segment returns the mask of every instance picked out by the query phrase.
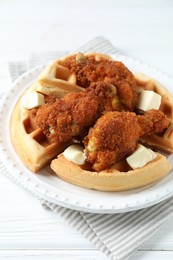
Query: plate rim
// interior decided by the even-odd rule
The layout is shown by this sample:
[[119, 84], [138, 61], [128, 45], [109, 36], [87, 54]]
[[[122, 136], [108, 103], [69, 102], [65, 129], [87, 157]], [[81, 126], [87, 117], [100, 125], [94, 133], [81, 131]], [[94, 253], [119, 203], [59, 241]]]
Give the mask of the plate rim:
[[[103, 214], [108, 213], [122, 213], [148, 207], [158, 203], [168, 198], [173, 194], [173, 190], [168, 189], [161, 197], [157, 196], [149, 201], [145, 200], [142, 204], [138, 201], [134, 206], [133, 202], [132, 205], [128, 204], [128, 203], [118, 208], [113, 205], [106, 208], [101, 205], [93, 208], [89, 203], [84, 205], [80, 205], [80, 203], [71, 203], [67, 198], [63, 197], [50, 196], [50, 193], [46, 190], [42, 191], [38, 189], [39, 185], [33, 182], [33, 180], [30, 182], [29, 178], [25, 176], [23, 178], [21, 171], [18, 171], [18, 174], [14, 175], [10, 173], [16, 169], [16, 165], [8, 158], [8, 153], [6, 154], [3, 145], [2, 147], [3, 142], [1, 137], [3, 136], [2, 131], [3, 127], [1, 122], [0, 124], [0, 153], [2, 157], [6, 156], [5, 164], [3, 161], [2, 163], [9, 171], [6, 175], [21, 186], [32, 193], [37, 197], [41, 199], [47, 200], [57, 205], [76, 210], [81, 211], [93, 213], [99, 213]], [[6, 100], [8, 103], [9, 95], [14, 95], [15, 91], [20, 84], [24, 86], [24, 82], [31, 79], [33, 74], [41, 73], [41, 70], [47, 66], [47, 64], [43, 64], [24, 73], [13, 82], [9, 91], [2, 97], [0, 107], [0, 118], [3, 111], [4, 105], [6, 109]], [[129, 59], [132, 63], [136, 63], [146, 67], [146, 68], [151, 69], [158, 73], [169, 81], [173, 82], [173, 79], [164, 72], [152, 66], [147, 65], [147, 64], [134, 59], [130, 57], [119, 54], [110, 55], [118, 60], [127, 60]]]

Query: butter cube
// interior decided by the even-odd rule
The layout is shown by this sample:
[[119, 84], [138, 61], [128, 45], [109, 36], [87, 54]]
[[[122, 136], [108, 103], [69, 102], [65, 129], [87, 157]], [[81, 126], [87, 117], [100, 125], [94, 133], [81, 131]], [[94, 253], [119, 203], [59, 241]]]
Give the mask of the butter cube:
[[36, 108], [42, 106], [44, 103], [45, 105], [44, 95], [40, 93], [36, 92], [31, 92], [33, 93], [28, 93], [22, 97], [21, 103], [23, 108], [28, 109]]
[[139, 96], [138, 105], [137, 103], [137, 108], [143, 111], [147, 111], [151, 109], [159, 109], [159, 108], [161, 104], [161, 95], [158, 94], [153, 91], [149, 90], [142, 90]]
[[157, 155], [152, 150], [147, 148], [144, 146], [140, 144], [139, 144], [136, 150], [130, 156], [126, 158], [127, 163], [131, 166], [131, 168], [135, 169], [140, 168], [144, 166], [149, 162], [156, 158]]
[[84, 148], [82, 146], [75, 144], [74, 144], [70, 146], [63, 152], [64, 157], [68, 160], [73, 162], [74, 163], [78, 165], [84, 165], [85, 163], [85, 159]]

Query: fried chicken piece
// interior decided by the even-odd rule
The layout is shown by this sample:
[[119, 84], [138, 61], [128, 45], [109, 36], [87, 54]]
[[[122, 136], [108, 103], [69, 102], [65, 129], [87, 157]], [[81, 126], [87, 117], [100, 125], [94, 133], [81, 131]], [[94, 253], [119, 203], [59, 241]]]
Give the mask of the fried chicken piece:
[[158, 110], [152, 110], [141, 116], [131, 112], [107, 112], [106, 114], [99, 118], [93, 128], [90, 129], [88, 136], [84, 138], [84, 143], [86, 151], [86, 155], [87, 161], [93, 165], [92, 168], [97, 171], [100, 171], [110, 167], [111, 165], [129, 155], [136, 149], [137, 143], [140, 137], [144, 135], [149, 135], [163, 131], [164, 129], [168, 127], [169, 122], [164, 113]]
[[38, 125], [51, 142], [66, 142], [77, 136], [83, 136], [87, 134], [88, 128], [94, 124], [97, 119], [101, 116], [104, 111], [121, 110], [122, 108], [118, 101], [116, 93], [116, 88], [109, 84], [102, 82], [99, 83], [94, 83], [87, 89], [83, 92], [77, 93], [71, 93], [67, 94], [64, 98], [60, 99], [56, 99], [56, 101], [52, 103], [46, 104], [39, 108], [37, 112], [36, 119]]
[[79, 56], [79, 54], [66, 58], [66, 59], [60, 63], [76, 74], [77, 82], [78, 85], [84, 88], [89, 87], [91, 83], [96, 82], [104, 82], [109, 83], [116, 87], [118, 96], [123, 105], [126, 106], [127, 110], [133, 111], [133, 109], [137, 101], [138, 97], [138, 93], [135, 79], [133, 75], [122, 62], [110, 60], [103, 58], [96, 60], [94, 55], [92, 56], [84, 56], [81, 52]]
[[169, 123], [167, 118], [165, 114], [159, 110], [155, 110], [154, 109], [150, 110], [143, 115], [139, 116], [137, 116], [138, 118], [138, 122], [141, 128], [141, 136], [150, 136], [156, 133], [160, 133], [161, 132], [165, 129], [167, 128]]

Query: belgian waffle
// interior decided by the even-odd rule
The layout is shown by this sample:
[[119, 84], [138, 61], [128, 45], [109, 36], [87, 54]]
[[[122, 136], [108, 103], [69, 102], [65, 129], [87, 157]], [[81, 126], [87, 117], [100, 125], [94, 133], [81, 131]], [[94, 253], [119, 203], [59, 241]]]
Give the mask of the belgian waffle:
[[163, 155], [157, 153], [157, 157], [152, 161], [143, 167], [135, 170], [129, 169], [129, 168], [125, 160], [123, 160], [113, 165], [110, 169], [99, 172], [94, 172], [89, 169], [80, 166], [73, 163], [74, 162], [68, 161], [61, 153], [56, 160], [55, 158], [51, 163], [51, 167], [56, 174], [61, 178], [66, 181], [76, 185], [82, 187], [104, 191], [123, 191], [141, 187], [154, 182], [165, 176], [169, 171], [171, 167], [170, 163], [167, 160]]
[[[14, 146], [18, 154], [23, 162], [31, 171], [36, 172], [43, 168], [46, 165], [69, 145], [69, 143], [61, 144], [54, 143], [50, 143], [46, 137], [43, 133], [40, 128], [38, 128], [35, 122], [36, 113], [36, 109], [29, 110], [22, 107], [21, 102], [22, 97], [18, 101], [13, 111], [11, 118], [11, 124], [10, 128], [11, 132], [11, 138]], [[34, 83], [24, 92], [22, 96], [29, 92], [37, 91], [38, 84]]]
[[155, 134], [151, 136], [144, 137], [140, 140], [145, 144], [147, 144], [152, 146], [162, 151], [169, 153], [173, 153], [173, 97], [163, 85], [152, 78], [141, 73], [136, 73], [135, 76], [136, 81], [139, 87], [143, 88], [141, 89], [151, 90], [161, 95], [162, 96], [162, 100], [161, 105], [159, 109], [164, 112], [167, 116], [169, 120], [169, 127], [163, 133]]
[[59, 97], [60, 98], [70, 92], [76, 92], [83, 91], [83, 88], [80, 87], [76, 85], [76, 78], [74, 73], [72, 73], [66, 68], [58, 63], [58, 59], [57, 61], [54, 61], [42, 71], [37, 80], [38, 88], [37, 86], [37, 91], [39, 91], [44, 94], [49, 95], [51, 91], [51, 93]]

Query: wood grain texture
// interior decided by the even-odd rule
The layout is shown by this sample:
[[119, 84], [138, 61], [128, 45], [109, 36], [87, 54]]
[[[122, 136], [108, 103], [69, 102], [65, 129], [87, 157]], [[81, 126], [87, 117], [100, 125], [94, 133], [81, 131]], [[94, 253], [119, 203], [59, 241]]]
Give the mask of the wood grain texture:
[[[48, 0], [29, 1], [15, 0], [0, 1], [0, 93], [8, 88], [10, 84], [8, 70], [6, 62], [27, 59], [30, 53], [40, 53], [45, 51], [64, 50], [72, 51], [76, 49], [92, 38], [101, 35], [107, 37], [117, 48], [121, 52], [155, 66], [165, 71], [169, 74], [173, 76], [172, 64], [173, 56], [173, 36], [172, 32], [173, 22], [173, 2], [160, 0], [144, 0], [140, 1], [136, 0], [109, 1], [99, 0], [87, 0], [82, 1], [78, 0]], [[79, 260], [83, 259], [88, 260], [107, 259], [102, 253], [97, 250], [79, 233], [66, 224], [62, 219], [52, 212], [41, 207], [38, 201], [25, 191], [20, 188], [2, 175], [0, 175], [0, 259], [5, 259], [20, 260], [27, 259], [42, 260], [46, 259]], [[173, 217], [149, 240], [148, 240], [134, 256], [131, 260], [173, 259]]]
[[46, 50], [74, 50], [92, 38], [98, 35], [103, 35], [111, 40], [119, 50], [126, 54], [145, 61], [153, 65], [162, 68], [173, 76], [171, 67], [173, 52], [173, 41], [172, 32], [173, 20], [172, 15], [173, 9], [173, 5], [172, 1], [152, 0], [133, 1], [127, 0], [119, 1], [91, 0], [87, 1], [73, 0], [71, 1], [67, 0], [61, 1], [59, 0], [29, 1], [16, 0], [12, 1], [8, 0], [0, 2], [0, 29], [1, 33], [0, 50], [1, 59], [4, 60], [20, 59], [25, 57], [32, 52], [38, 53]]
[[[98, 260], [106, 260], [107, 258], [105, 255], [100, 252], [96, 250], [43, 250], [2, 250], [4, 251], [0, 251], [0, 259], [4, 259], [21, 260], [25, 259], [26, 260], [45, 260], [49, 259], [54, 260], [60, 259], [67, 260]], [[173, 252], [171, 251], [164, 251], [160, 252], [150, 251], [139, 251], [130, 259], [133, 260], [137, 260], [154, 259], [161, 260], [165, 259], [168, 260], [172, 260], [173, 256]]]

